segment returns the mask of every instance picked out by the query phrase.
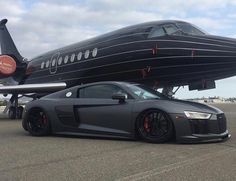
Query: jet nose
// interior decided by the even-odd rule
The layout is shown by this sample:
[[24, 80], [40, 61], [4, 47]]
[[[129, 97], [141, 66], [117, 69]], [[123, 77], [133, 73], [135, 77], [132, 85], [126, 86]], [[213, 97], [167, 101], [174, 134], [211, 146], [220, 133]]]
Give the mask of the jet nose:
[[212, 42], [222, 45], [231, 47], [230, 46], [236, 47], [236, 38], [225, 37], [221, 36], [209, 35], [207, 37], [210, 41], [214, 41]]

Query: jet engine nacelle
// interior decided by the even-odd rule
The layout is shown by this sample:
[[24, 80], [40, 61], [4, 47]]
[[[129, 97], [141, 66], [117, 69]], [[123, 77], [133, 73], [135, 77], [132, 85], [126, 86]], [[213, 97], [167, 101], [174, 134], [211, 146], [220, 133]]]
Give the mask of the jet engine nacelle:
[[11, 56], [7, 55], [0, 55], [0, 77], [6, 77], [10, 76], [15, 73], [16, 69], [16, 61]]
[[216, 88], [215, 81], [213, 80], [203, 80], [199, 81], [191, 82], [189, 85], [189, 90], [203, 90], [212, 89]]

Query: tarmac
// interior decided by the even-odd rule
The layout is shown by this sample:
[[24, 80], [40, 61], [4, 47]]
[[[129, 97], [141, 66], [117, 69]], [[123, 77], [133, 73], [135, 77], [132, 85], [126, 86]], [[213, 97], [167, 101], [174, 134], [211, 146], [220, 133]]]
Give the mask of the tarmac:
[[21, 124], [21, 120], [8, 120], [2, 115], [0, 121], [0, 181], [26, 181], [48, 181], [93, 180], [109, 181], [114, 180], [126, 181], [137, 180], [151, 180], [180, 181], [189, 180], [193, 181], [198, 180], [207, 180], [218, 181], [236, 180], [236, 104], [221, 104], [215, 105], [224, 111], [228, 120], [228, 128], [232, 136], [228, 141], [216, 143], [192, 144], [178, 144], [174, 142], [163, 144], [152, 144], [139, 141], [95, 138], [68, 136], [60, 136], [54, 135], [46, 137], [33, 137], [23, 130]]

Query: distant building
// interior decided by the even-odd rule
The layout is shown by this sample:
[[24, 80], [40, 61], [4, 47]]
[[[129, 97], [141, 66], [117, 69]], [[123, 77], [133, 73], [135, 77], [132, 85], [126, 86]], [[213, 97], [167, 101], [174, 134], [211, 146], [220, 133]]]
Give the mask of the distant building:
[[214, 96], [216, 97], [200, 98], [188, 99], [188, 100], [201, 103], [224, 103], [231, 102], [226, 99], [221, 97]]

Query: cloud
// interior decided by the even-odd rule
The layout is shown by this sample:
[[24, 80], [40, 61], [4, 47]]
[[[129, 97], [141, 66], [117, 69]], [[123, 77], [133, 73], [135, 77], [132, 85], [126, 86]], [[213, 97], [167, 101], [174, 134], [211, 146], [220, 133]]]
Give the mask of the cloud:
[[8, 16], [13, 17], [17, 16], [22, 15], [23, 12], [24, 14], [24, 10], [22, 9], [22, 5], [21, 1], [15, 0], [17, 1], [11, 0], [7, 1], [0, 1], [0, 6], [2, 7], [0, 13], [1, 16]]

